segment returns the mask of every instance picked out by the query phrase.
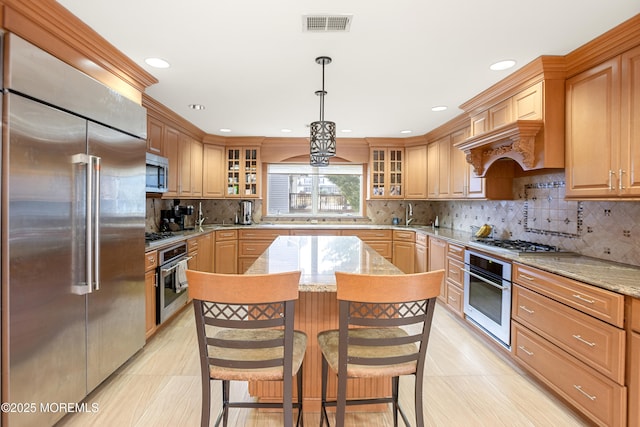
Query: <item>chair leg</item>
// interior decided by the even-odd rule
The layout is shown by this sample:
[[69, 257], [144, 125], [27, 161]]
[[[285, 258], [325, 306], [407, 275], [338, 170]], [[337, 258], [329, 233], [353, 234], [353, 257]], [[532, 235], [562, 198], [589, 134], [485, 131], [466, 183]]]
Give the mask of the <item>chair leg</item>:
[[336, 427], [343, 427], [345, 422], [346, 408], [347, 377], [345, 373], [345, 375], [338, 375], [338, 388], [337, 393], [336, 416]]
[[399, 379], [396, 375], [396, 377], [392, 377], [392, 397], [393, 423], [394, 427], [398, 427], [398, 409], [399, 411], [398, 402], [399, 383]]
[[322, 359], [321, 372], [322, 379], [321, 382], [321, 408], [320, 427], [324, 427], [324, 421], [326, 420], [328, 427], [329, 425], [326, 409], [327, 380], [328, 372], [328, 364], [326, 360], [323, 355]]
[[296, 375], [297, 381], [297, 385], [298, 407], [298, 415], [296, 425], [298, 427], [304, 427], [303, 406], [303, 379], [302, 375], [303, 371], [303, 365], [302, 363]]
[[292, 377], [289, 372], [285, 374], [283, 380], [284, 384], [283, 385], [283, 425], [289, 427], [287, 426], [292, 426]]
[[201, 427], [209, 427], [210, 422], [211, 392], [211, 383], [210, 379], [202, 378], [202, 396], [201, 419]]
[[418, 427], [424, 427], [424, 421], [423, 398], [423, 392], [422, 388], [423, 384], [424, 372], [421, 370], [415, 374], [415, 403], [416, 425]]
[[226, 380], [222, 380], [222, 396], [223, 406], [222, 410], [223, 422], [223, 427], [227, 427], [228, 419], [230, 392], [230, 381]]

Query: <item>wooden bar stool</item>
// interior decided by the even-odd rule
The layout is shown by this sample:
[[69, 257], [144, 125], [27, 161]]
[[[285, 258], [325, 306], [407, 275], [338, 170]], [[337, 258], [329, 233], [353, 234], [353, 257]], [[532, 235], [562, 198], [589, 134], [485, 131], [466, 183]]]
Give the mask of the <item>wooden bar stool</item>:
[[[398, 404], [399, 375], [415, 375], [415, 409], [417, 425], [423, 427], [422, 387], [427, 347], [436, 300], [444, 275], [444, 269], [431, 272], [401, 275], [367, 275], [336, 272], [337, 296], [339, 303], [339, 329], [319, 332], [318, 343], [322, 353], [322, 403], [320, 425], [329, 424], [326, 407], [336, 406], [336, 425], [340, 427], [344, 425], [346, 405], [393, 403], [394, 427], [398, 424], [398, 412], [402, 416], [404, 423], [410, 427], [408, 419]], [[366, 399], [346, 399], [347, 378], [388, 377], [392, 380], [392, 395]], [[337, 401], [327, 401], [326, 392], [329, 366], [338, 375]]]
[[[294, 304], [298, 297], [300, 271], [273, 274], [251, 275], [217, 274], [187, 270], [189, 295], [193, 300], [200, 355], [202, 382], [202, 402], [201, 427], [209, 426], [211, 399], [211, 380], [222, 380], [222, 409], [216, 420], [217, 427], [222, 419], [223, 425], [227, 425], [229, 408], [283, 408], [284, 426], [292, 426], [293, 406], [298, 410], [296, 425], [302, 425], [302, 364], [306, 349], [307, 336], [302, 332], [294, 331]], [[229, 389], [230, 381], [283, 381], [283, 402], [230, 402]], [[292, 403], [292, 376], [297, 378], [297, 403]]]

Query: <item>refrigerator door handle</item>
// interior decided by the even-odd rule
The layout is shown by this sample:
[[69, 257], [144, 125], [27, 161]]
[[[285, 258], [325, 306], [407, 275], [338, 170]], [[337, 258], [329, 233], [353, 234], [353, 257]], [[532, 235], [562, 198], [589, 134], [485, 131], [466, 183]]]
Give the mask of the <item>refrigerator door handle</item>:
[[94, 285], [94, 290], [100, 290], [100, 200], [101, 196], [100, 191], [101, 165], [101, 158], [97, 156], [90, 156], [92, 163], [91, 163], [93, 171], [95, 175], [94, 184], [94, 193], [93, 197], [94, 209], [93, 236], [93, 243], [94, 247], [93, 252], [93, 263]]
[[86, 282], [73, 286], [72, 291], [74, 294], [83, 295], [92, 293], [94, 289], [99, 290], [100, 282], [99, 278], [100, 264], [99, 260], [100, 252], [99, 214], [100, 210], [100, 173], [101, 161], [100, 157], [80, 153], [72, 156], [72, 163], [77, 164], [83, 164], [87, 165], [86, 181], [86, 210], [85, 225], [86, 229], [85, 244], [85, 266]]

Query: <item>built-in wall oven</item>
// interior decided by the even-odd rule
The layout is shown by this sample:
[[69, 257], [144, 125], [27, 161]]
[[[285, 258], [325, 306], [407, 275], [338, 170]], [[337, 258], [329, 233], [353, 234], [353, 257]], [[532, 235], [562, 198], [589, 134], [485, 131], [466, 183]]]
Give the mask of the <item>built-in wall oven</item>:
[[466, 318], [479, 326], [506, 348], [510, 349], [510, 321], [511, 299], [511, 263], [467, 248], [465, 252], [464, 283], [464, 311]]
[[187, 303], [188, 297], [186, 289], [180, 284], [179, 273], [180, 262], [189, 260], [187, 256], [187, 246], [186, 242], [181, 242], [158, 251], [158, 283], [156, 303], [157, 308], [156, 317], [157, 324], [161, 324], [165, 321], [173, 314]]

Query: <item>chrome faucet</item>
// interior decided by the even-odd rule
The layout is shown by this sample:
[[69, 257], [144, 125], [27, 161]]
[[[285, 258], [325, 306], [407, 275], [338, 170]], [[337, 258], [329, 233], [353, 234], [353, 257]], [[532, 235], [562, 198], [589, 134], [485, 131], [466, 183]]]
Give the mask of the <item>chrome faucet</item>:
[[411, 225], [410, 224], [414, 219], [412, 218], [413, 214], [413, 208], [411, 203], [408, 203], [406, 207], [405, 214], [405, 225], [407, 226]]
[[198, 218], [196, 221], [196, 223], [199, 229], [202, 230], [202, 226], [206, 218], [203, 213], [201, 203], [199, 205], [198, 214]]

